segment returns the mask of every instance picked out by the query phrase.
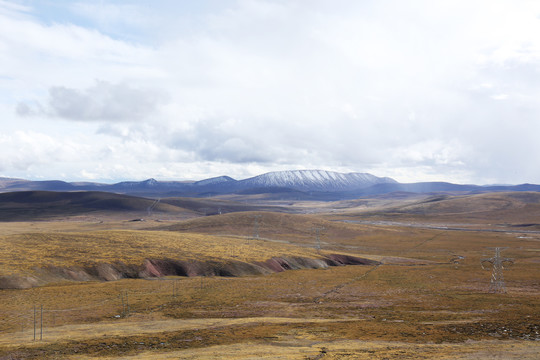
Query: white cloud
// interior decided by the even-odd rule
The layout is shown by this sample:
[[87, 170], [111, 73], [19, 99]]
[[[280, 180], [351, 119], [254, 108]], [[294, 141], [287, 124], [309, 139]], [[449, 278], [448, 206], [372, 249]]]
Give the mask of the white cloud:
[[158, 106], [165, 101], [166, 95], [156, 91], [133, 88], [125, 84], [113, 84], [103, 81], [97, 81], [95, 85], [89, 88], [82, 90], [68, 88], [61, 86], [50, 87], [46, 106], [39, 103], [19, 103], [16, 109], [18, 114], [23, 116], [34, 115], [45, 115], [72, 120], [87, 121], [136, 121], [146, 118], [157, 110]]
[[[65, 6], [65, 12], [46, 22], [37, 4], [33, 9], [1, 0], [0, 6], [0, 107], [13, 109], [2, 121], [11, 123], [4, 126], [4, 146], [16, 148], [17, 131], [40, 133], [67, 147], [75, 136], [88, 154], [77, 161], [56, 158], [46, 150], [31, 167], [4, 161], [3, 172], [9, 173], [11, 169], [35, 169], [41, 161], [73, 178], [86, 175], [101, 178], [197, 178], [225, 174], [240, 177], [273, 170], [313, 167], [346, 171], [372, 171], [381, 176], [396, 176], [399, 180], [456, 179], [462, 182], [540, 182], [540, 171], [526, 164], [531, 155], [540, 151], [535, 136], [539, 132], [540, 98], [540, 3], [533, 1], [485, 0], [438, 2], [424, 0], [402, 1], [279, 1], [247, 0], [237, 1], [183, 3], [134, 1], [119, 4], [78, 1]], [[27, 165], [28, 160], [22, 155], [16, 162]], [[63, 120], [83, 120], [76, 123]]]
[[26, 16], [24, 15], [32, 10], [32, 8], [31, 7], [15, 3], [8, 1], [0, 0], [0, 15], [12, 17], [21, 17]]
[[0, 146], [3, 150], [0, 154], [0, 170], [4, 172], [11, 171], [21, 174], [36, 168], [44, 168], [53, 166], [52, 171], [55, 163], [62, 163], [67, 162], [72, 163], [84, 158], [84, 154], [88, 154], [92, 152], [89, 144], [78, 142], [74, 139], [63, 139], [60, 141], [51, 135], [33, 131], [17, 131], [12, 134], [0, 136]]

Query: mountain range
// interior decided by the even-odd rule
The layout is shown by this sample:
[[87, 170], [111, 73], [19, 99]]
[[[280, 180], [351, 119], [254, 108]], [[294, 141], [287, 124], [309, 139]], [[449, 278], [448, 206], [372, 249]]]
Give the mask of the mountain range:
[[274, 198], [291, 199], [332, 200], [347, 199], [400, 192], [415, 193], [475, 193], [501, 191], [540, 191], [540, 185], [529, 184], [497, 186], [466, 185], [438, 182], [400, 183], [388, 177], [379, 177], [366, 173], [343, 173], [320, 170], [293, 170], [272, 172], [241, 180], [236, 180], [228, 176], [222, 176], [196, 181], [158, 181], [154, 179], [149, 179], [142, 181], [128, 181], [111, 184], [88, 182], [67, 182], [55, 180], [45, 181], [33, 181], [21, 179], [5, 178], [0, 178], [0, 192], [28, 191], [32, 190], [55, 191], [98, 191], [154, 197], [169, 197], [173, 196], [194, 197], [204, 197], [231, 194], [249, 195], [254, 194], [271, 194]]

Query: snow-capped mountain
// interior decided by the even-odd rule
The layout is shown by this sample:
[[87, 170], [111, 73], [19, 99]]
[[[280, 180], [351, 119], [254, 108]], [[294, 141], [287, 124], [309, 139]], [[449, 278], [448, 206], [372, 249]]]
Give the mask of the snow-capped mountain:
[[285, 171], [271, 172], [240, 181], [239, 182], [243, 188], [249, 187], [254, 188], [275, 187], [290, 188], [303, 191], [345, 191], [361, 189], [377, 184], [390, 183], [396, 183], [395, 180], [386, 177], [382, 178], [366, 173], [341, 173], [322, 170], [295, 170], [291, 171]]
[[241, 180], [236, 180], [228, 176], [221, 176], [193, 182], [165, 181], [158, 181], [152, 178], [142, 181], [127, 181], [114, 184], [86, 183], [70, 183], [59, 181], [53, 181], [37, 182], [21, 180], [3, 179], [6, 181], [0, 181], [4, 191], [39, 190], [68, 191], [105, 191], [134, 194], [184, 196], [207, 196], [242, 192], [259, 193], [283, 191], [318, 192], [328, 193], [333, 192], [344, 192], [361, 190], [376, 185], [397, 184], [392, 178], [379, 177], [366, 173], [343, 173], [321, 170], [294, 170], [272, 172]]
[[65, 182], [56, 180], [42, 181], [31, 181], [20, 179], [0, 178], [0, 192], [29, 191], [41, 190], [52, 191], [100, 191], [154, 197], [203, 197], [227, 194], [273, 194], [276, 198], [303, 199], [337, 200], [397, 192], [426, 193], [509, 191], [540, 191], [540, 185], [526, 184], [511, 186], [491, 186], [463, 185], [440, 182], [429, 182], [404, 184], [387, 177], [379, 177], [366, 173], [343, 173], [320, 170], [293, 170], [272, 172], [241, 180], [236, 180], [227, 176], [222, 176], [196, 181], [158, 181], [154, 179], [149, 179], [142, 181], [129, 181], [111, 184], [84, 182]]
[[204, 186], [221, 184], [223, 183], [236, 182], [236, 180], [228, 176], [218, 176], [220, 177], [215, 177], [203, 180], [197, 181], [193, 183], [193, 186]]

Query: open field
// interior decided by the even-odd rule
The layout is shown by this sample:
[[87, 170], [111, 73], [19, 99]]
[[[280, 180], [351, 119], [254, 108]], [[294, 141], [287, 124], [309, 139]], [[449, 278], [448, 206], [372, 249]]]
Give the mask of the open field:
[[[164, 353], [172, 352], [181, 357], [184, 350], [196, 356], [210, 350], [207, 346], [226, 346], [225, 349], [242, 348], [245, 355], [267, 352], [269, 357], [278, 355], [284, 346], [291, 359], [317, 355], [325, 347], [329, 357], [346, 354], [381, 359], [394, 352], [404, 358], [421, 354], [428, 359], [439, 353], [457, 355], [470, 348], [489, 355], [494, 347], [508, 352], [517, 351], [524, 358], [534, 358], [538, 345], [538, 289], [533, 280], [527, 282], [508, 279], [508, 295], [487, 294], [487, 273], [478, 272], [471, 277], [466, 275], [472, 268], [455, 269], [451, 266], [425, 266], [404, 270], [402, 266], [381, 265], [377, 268], [357, 266], [336, 267], [325, 270], [299, 270], [264, 276], [232, 278], [170, 278], [166, 280], [124, 280], [106, 283], [99, 282], [49, 286], [24, 290], [3, 290], [2, 295], [4, 325], [0, 341], [3, 352], [26, 358], [52, 358], [83, 353], [98, 357], [137, 356], [141, 358], [162, 358]], [[33, 341], [33, 304], [44, 304], [44, 326], [43, 341]], [[129, 296], [129, 314], [123, 315], [122, 292]], [[371, 341], [388, 343], [382, 349], [379, 345], [367, 346]]]
[[[175, 221], [86, 221], [81, 216], [75, 221], [0, 223], [0, 245], [2, 249], [0, 276], [19, 274], [34, 276], [47, 267], [76, 269], [120, 262], [126, 266], [137, 266], [149, 259], [170, 259], [222, 264], [264, 261], [274, 257], [316, 259], [336, 253], [380, 261], [369, 265], [335, 266], [317, 269], [307, 268], [260, 275], [226, 276], [172, 276], [106, 281], [70, 281], [54, 278], [28, 289], [0, 289], [0, 359], [120, 359], [219, 359], [279, 358], [288, 359], [537, 359], [540, 351], [540, 234], [532, 232], [478, 231], [461, 231], [378, 223], [348, 223], [336, 220], [370, 220], [354, 210], [346, 214], [333, 212], [310, 215], [258, 212], [243, 212]], [[479, 262], [494, 255], [493, 247], [505, 247], [502, 256], [514, 259], [514, 264], [504, 269], [507, 294], [489, 293], [491, 269], [483, 270]], [[475, 224], [486, 224], [501, 214], [497, 208], [471, 220]], [[406, 213], [403, 222], [432, 221], [436, 216]], [[320, 228], [320, 252], [314, 228]], [[460, 212], [459, 221], [466, 221], [465, 212]], [[515, 205], [510, 210], [519, 219]], [[253, 239], [256, 230], [260, 238]]]

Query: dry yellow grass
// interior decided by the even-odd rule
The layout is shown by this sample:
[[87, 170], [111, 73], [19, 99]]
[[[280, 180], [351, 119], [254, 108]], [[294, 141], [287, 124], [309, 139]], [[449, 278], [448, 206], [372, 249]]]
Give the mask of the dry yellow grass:
[[[496, 359], [519, 360], [536, 360], [540, 351], [540, 344], [526, 344], [516, 341], [505, 342], [487, 341], [478, 341], [465, 344], [415, 344], [400, 342], [347, 340], [329, 342], [325, 341], [315, 341], [307, 339], [292, 339], [284, 337], [270, 342], [251, 342], [228, 345], [221, 345], [163, 353], [145, 352], [136, 355], [117, 357], [99, 357], [105, 360], [123, 359], [128, 360], [169, 359], [202, 359], [215, 360], [223, 358], [237, 360], [260, 359], [283, 359], [287, 360], [306, 359], [362, 359], [366, 360], [401, 359], [426, 359], [433, 358], [451, 360], [489, 360]], [[96, 357], [82, 356], [74, 356], [72, 360], [92, 360]]]
[[[93, 231], [128, 230], [142, 230], [162, 225], [167, 222], [160, 220], [161, 221], [153, 220], [137, 221], [115, 220], [114, 216], [107, 217], [83, 216], [74, 216], [64, 221], [46, 221], [24, 222], [2, 222], [0, 228], [0, 236], [7, 235], [35, 233], [79, 232]], [[173, 222], [181, 221], [178, 219]]]
[[[139, 264], [145, 258], [195, 258], [222, 261], [234, 260], [253, 261], [284, 255], [317, 257], [310, 227], [323, 223], [327, 230], [322, 239], [324, 249], [374, 255], [381, 260], [397, 256], [424, 259], [424, 263], [395, 261], [379, 266], [351, 266], [317, 270], [298, 270], [269, 275], [232, 278], [170, 278], [159, 280], [124, 280], [108, 282], [64, 283], [24, 290], [0, 290], [0, 357], [53, 359], [57, 358], [106, 359], [197, 358], [316, 358], [324, 354], [327, 359], [440, 358], [457, 359], [490, 358], [496, 350], [508, 358], [532, 359], [538, 352], [538, 342], [523, 340], [535, 337], [540, 328], [540, 248], [538, 235], [449, 231], [387, 226], [345, 224], [323, 221], [313, 216], [270, 215], [261, 219], [260, 234], [268, 240], [246, 240], [252, 232], [253, 218], [239, 215], [235, 217], [218, 217], [189, 222], [183, 233], [167, 231], [120, 230], [124, 226], [143, 226], [124, 223], [100, 224], [104, 230], [94, 231], [91, 223], [40, 223], [38, 232], [15, 227], [4, 228], [0, 244], [6, 250], [2, 266], [9, 265], [8, 271], [33, 270], [25, 260], [59, 266], [86, 263], [120, 261]], [[508, 246], [503, 255], [517, 259], [514, 266], [504, 270], [508, 294], [488, 294], [490, 272], [480, 268], [480, 259], [494, 255], [487, 247]], [[43, 342], [32, 342], [32, 311], [34, 304], [44, 306], [45, 337]], [[130, 316], [116, 319], [124, 310], [121, 295], [129, 294]], [[454, 253], [466, 256], [457, 266], [449, 262]], [[260, 321], [262, 318], [281, 318], [275, 321]], [[234, 229], [232, 219], [241, 225]], [[487, 339], [506, 339], [494, 342]]]
[[313, 249], [276, 242], [235, 237], [205, 235], [201, 234], [168, 232], [116, 230], [106, 231], [55, 233], [31, 233], [0, 236], [0, 246], [3, 250], [0, 266], [0, 275], [29, 272], [33, 269], [48, 266], [64, 267], [73, 266], [84, 266], [99, 263], [112, 263], [118, 261], [128, 264], [141, 265], [145, 259], [160, 259], [167, 258], [184, 260], [188, 259], [225, 261], [236, 260], [247, 262], [264, 261], [276, 256], [295, 256], [315, 258], [321, 256]]
[[72, 324], [46, 328], [44, 340], [39, 342], [29, 342], [33, 337], [33, 328], [16, 333], [0, 334], [0, 347], [15, 347], [23, 345], [41, 346], [67, 340], [72, 341], [83, 341], [96, 338], [109, 337], [149, 336], [166, 332], [217, 328], [224, 327], [233, 327], [248, 326], [259, 323], [270, 324], [306, 324], [315, 325], [329, 323], [336, 323], [355, 320], [351, 319], [342, 320], [336, 319], [304, 318], [270, 317], [225, 318], [175, 319], [148, 320], [141, 316], [135, 316], [125, 319], [89, 324]]
[[[540, 290], [533, 279], [507, 279], [509, 295], [486, 294], [490, 274], [471, 264], [455, 269], [449, 265], [435, 265], [416, 267], [385, 265], [378, 267], [341, 267], [324, 270], [299, 270], [265, 276], [234, 278], [186, 278], [157, 281], [137, 280], [50, 286], [25, 290], [0, 291], [1, 314], [3, 334], [0, 338], [0, 353], [42, 354], [41, 358], [59, 358], [56, 352], [70, 358], [78, 352], [93, 354], [98, 357], [147, 359], [174, 356], [193, 358], [210, 356], [212, 349], [222, 352], [223, 357], [275, 356], [283, 345], [298, 347], [285, 351], [291, 359], [320, 354], [318, 344], [326, 348], [329, 358], [368, 356], [366, 344], [373, 340], [404, 341], [410, 344], [392, 342], [384, 347], [370, 346], [371, 358], [378, 359], [390, 356], [429, 357], [456, 356], [461, 348], [466, 350], [469, 346], [417, 345], [411, 343], [478, 340], [496, 337], [520, 339], [539, 321], [538, 314]], [[44, 304], [46, 324], [44, 342], [32, 342], [32, 304]], [[529, 355], [539, 347], [534, 341], [519, 341], [514, 348], [494, 344], [510, 354]], [[113, 319], [123, 310], [119, 294], [126, 291], [129, 295], [131, 315], [125, 319]], [[487, 354], [486, 346], [492, 347], [492, 343], [484, 343], [475, 348], [476, 352]], [[343, 339], [363, 339], [344, 347]], [[173, 296], [174, 285], [180, 290]]]

